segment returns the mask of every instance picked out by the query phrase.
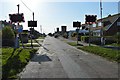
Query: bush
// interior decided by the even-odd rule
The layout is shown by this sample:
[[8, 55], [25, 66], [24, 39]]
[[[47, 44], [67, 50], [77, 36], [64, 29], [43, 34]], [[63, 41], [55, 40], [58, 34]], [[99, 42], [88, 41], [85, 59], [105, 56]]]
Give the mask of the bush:
[[77, 35], [77, 33], [75, 32], [74, 33], [73, 32], [71, 36], [73, 37], [76, 37]]
[[68, 38], [68, 34], [66, 33], [64, 33], [63, 36], [64, 38]]
[[89, 41], [89, 36], [81, 36], [81, 41], [86, 42], [88, 43]]
[[[91, 36], [90, 43], [98, 45], [102, 44], [101, 43], [101, 37], [99, 36]], [[104, 36], [105, 42], [105, 44], [108, 44], [115, 43], [115, 39], [111, 36]], [[86, 42], [88, 43], [89, 41], [89, 36], [81, 36], [81, 41]]]
[[14, 46], [14, 41], [15, 37], [14, 32], [11, 28], [12, 27], [6, 26], [2, 29], [2, 46]]

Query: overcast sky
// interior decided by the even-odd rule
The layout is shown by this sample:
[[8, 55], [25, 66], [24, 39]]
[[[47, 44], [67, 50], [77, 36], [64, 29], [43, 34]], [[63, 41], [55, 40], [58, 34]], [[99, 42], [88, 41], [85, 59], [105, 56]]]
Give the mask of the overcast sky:
[[[98, 20], [100, 17], [100, 2], [98, 1], [88, 2], [85, 0], [87, 2], [82, 2], [77, 0], [74, 0], [74, 2], [70, 0], [66, 0], [66, 2], [62, 1], [62, 2], [58, 0], [58, 2], [53, 0], [52, 1], [52, 2], [45, 0], [46, 1], [40, 0], [3, 0], [3, 1], [1, 0], [0, 5], [0, 20], [5, 20], [9, 21], [9, 14], [17, 13], [17, 4], [20, 4], [20, 13], [24, 13], [25, 23], [20, 23], [22, 24], [24, 29], [29, 29], [27, 23], [27, 21], [32, 20], [32, 12], [34, 12], [35, 16], [35, 20], [39, 21], [38, 22], [37, 27], [35, 29], [38, 31], [40, 31], [40, 25], [42, 25], [43, 32], [45, 33], [54, 32], [54, 28], [56, 30], [57, 27], [59, 27], [61, 31], [61, 26], [67, 25], [67, 30], [73, 30], [76, 28], [73, 28], [72, 23], [74, 21], [81, 21], [79, 22], [84, 23], [85, 21], [85, 15], [88, 14], [92, 14], [97, 15]], [[105, 17], [109, 15], [110, 14], [117, 14], [118, 12], [118, 4], [117, 0], [116, 2], [110, 1], [112, 2], [104, 2], [102, 3], [103, 7], [103, 17]], [[25, 4], [25, 5], [21, 2], [23, 1]]]

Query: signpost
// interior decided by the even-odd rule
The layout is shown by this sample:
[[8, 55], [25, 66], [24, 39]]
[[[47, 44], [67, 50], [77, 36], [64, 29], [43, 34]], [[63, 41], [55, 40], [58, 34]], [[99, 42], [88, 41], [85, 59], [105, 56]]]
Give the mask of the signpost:
[[28, 21], [28, 27], [32, 27], [30, 28], [31, 40], [31, 47], [33, 48], [32, 40], [34, 32], [34, 27], [37, 27], [37, 21], [34, 21], [34, 11], [33, 13], [33, 21], [31, 20], [32, 21]]
[[76, 31], [77, 33], [77, 46], [78, 44], [79, 32], [79, 30], [81, 26], [81, 22], [76, 21], [78, 22], [73, 22], [73, 27], [77, 27]]

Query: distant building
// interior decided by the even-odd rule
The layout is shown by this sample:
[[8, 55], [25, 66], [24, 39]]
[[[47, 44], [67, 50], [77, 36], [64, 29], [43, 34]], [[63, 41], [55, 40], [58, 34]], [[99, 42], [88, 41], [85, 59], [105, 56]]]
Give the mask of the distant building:
[[57, 34], [59, 32], [59, 28], [57, 28]]
[[61, 30], [64, 34], [67, 30], [67, 26], [61, 26]]

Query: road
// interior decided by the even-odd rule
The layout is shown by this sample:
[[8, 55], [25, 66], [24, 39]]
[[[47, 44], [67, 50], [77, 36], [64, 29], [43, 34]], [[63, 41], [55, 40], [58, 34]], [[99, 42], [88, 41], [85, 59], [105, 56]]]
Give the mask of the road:
[[[114, 78], [118, 78], [118, 67], [117, 63], [113, 62], [111, 62], [99, 56], [97, 56], [93, 54], [87, 53], [81, 50], [76, 49], [76, 48], [69, 45], [58, 39], [51, 37], [47, 36], [44, 41], [43, 44], [43, 46], [46, 48], [40, 47], [38, 51], [38, 52], [39, 53], [34, 56], [26, 67], [23, 72], [20, 73], [20, 78]], [[112, 80], [114, 79], [110, 79]]]

